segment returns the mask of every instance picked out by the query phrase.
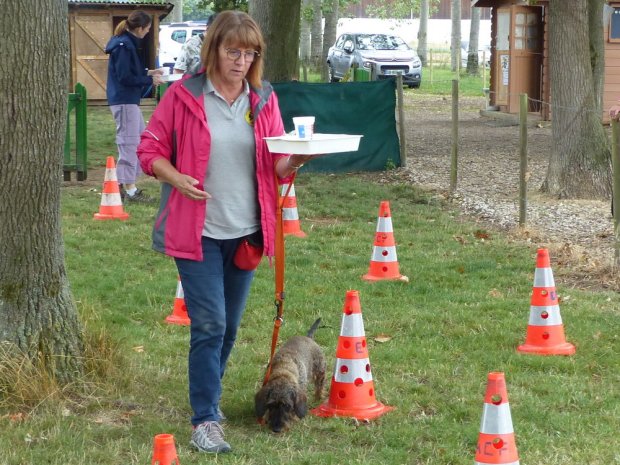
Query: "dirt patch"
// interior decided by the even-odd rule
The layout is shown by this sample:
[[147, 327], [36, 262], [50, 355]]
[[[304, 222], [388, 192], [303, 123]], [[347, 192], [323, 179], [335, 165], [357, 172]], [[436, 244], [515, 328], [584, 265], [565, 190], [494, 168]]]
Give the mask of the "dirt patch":
[[[525, 228], [519, 228], [519, 128], [514, 118], [481, 116], [485, 103], [484, 98], [463, 98], [459, 105], [458, 177], [456, 193], [451, 201], [458, 206], [464, 218], [478, 222], [485, 227], [508, 235], [511, 239], [550, 249], [554, 275], [562, 277], [563, 284], [586, 289], [607, 289], [620, 290], [620, 280], [613, 268], [614, 250], [613, 220], [609, 201], [560, 200], [541, 193], [540, 188], [545, 178], [552, 141], [550, 124], [530, 121], [528, 129], [528, 194], [526, 224]], [[409, 182], [440, 195], [447, 200], [450, 183], [451, 133], [451, 101], [443, 97], [408, 93], [406, 100], [407, 142], [407, 166], [384, 175], [400, 182]]]

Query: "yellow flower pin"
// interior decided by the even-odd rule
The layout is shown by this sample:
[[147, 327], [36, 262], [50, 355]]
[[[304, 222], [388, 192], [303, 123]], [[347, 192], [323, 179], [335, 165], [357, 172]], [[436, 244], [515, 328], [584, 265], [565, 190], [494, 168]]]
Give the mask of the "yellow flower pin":
[[254, 124], [254, 117], [251, 109], [248, 109], [248, 110], [245, 115], [245, 119], [247, 123], [251, 126], [255, 125]]

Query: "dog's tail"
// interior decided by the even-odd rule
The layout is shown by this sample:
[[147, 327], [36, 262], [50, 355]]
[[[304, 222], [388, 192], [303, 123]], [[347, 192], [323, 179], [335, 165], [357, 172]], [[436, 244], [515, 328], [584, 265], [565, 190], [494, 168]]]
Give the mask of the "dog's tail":
[[321, 318], [318, 318], [313, 324], [309, 330], [307, 334], [307, 337], [313, 338], [314, 336], [314, 334], [319, 327], [321, 320]]

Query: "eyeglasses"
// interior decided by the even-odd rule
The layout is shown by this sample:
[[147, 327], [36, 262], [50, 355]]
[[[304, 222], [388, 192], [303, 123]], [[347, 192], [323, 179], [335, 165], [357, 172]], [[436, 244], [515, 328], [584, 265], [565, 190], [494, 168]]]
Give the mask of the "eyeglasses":
[[253, 62], [256, 57], [260, 56], [260, 53], [254, 50], [248, 50], [242, 51], [238, 49], [231, 49], [227, 48], [226, 51], [228, 59], [235, 61], [239, 59], [242, 55], [246, 62]]

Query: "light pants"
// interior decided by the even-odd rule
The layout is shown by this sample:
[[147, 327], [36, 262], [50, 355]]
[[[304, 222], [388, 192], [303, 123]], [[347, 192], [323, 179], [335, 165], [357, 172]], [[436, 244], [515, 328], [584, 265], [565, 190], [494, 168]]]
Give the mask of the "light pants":
[[118, 181], [122, 184], [134, 184], [142, 172], [136, 151], [140, 141], [140, 137], [145, 128], [145, 123], [139, 105], [133, 104], [123, 104], [121, 105], [111, 105], [110, 108], [116, 123], [116, 142], [118, 149], [118, 159], [116, 168]]

